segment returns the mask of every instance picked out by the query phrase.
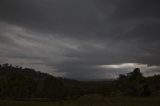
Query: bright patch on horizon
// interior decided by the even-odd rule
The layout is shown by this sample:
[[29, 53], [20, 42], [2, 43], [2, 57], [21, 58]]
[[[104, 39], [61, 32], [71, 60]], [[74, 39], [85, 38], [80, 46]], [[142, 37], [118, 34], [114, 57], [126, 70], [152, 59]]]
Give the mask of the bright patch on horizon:
[[144, 76], [150, 76], [160, 74], [160, 66], [156, 65], [153, 65], [151, 66], [147, 64], [135, 63], [122, 63], [124, 64], [119, 64], [105, 65], [101, 65], [97, 67], [99, 67], [107, 70], [111, 70], [115, 71], [116, 69], [117, 72], [120, 71], [122, 72], [123, 70], [125, 74], [126, 73], [133, 71], [135, 68], [140, 68], [140, 69]]
[[123, 68], [141, 68], [148, 67], [148, 65], [146, 64], [132, 63], [124, 63], [122, 64], [107, 65], [102, 65], [99, 67], [106, 68], [112, 68], [116, 69]]

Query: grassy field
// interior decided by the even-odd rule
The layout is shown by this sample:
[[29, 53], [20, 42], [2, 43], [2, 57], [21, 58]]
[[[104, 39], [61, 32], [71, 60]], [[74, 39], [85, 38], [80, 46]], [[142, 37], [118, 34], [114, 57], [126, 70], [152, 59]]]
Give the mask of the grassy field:
[[30, 102], [24, 101], [26, 102], [22, 101], [0, 101], [0, 106], [160, 106], [160, 98], [137, 98], [127, 97], [129, 98], [125, 97], [114, 97], [108, 98], [110, 97], [104, 98], [96, 96], [88, 97], [90, 96], [86, 96], [84, 97], [83, 97], [77, 100], [71, 101], [52, 102]]

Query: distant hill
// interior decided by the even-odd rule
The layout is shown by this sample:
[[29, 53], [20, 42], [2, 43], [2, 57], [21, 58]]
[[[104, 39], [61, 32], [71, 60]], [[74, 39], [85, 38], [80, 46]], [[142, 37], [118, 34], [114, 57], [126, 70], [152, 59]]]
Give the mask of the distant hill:
[[3, 99], [25, 99], [38, 98], [53, 99], [51, 100], [63, 99], [76, 98], [82, 95], [87, 94], [96, 93], [96, 89], [101, 86], [107, 83], [110, 83], [107, 81], [87, 81], [89, 82], [80, 81], [69, 79], [59, 77], [55, 77], [46, 73], [43, 73], [30, 68], [24, 68], [16, 66], [17, 67], [7, 64], [2, 64], [4, 65], [0, 65], [0, 98]]
[[53, 76], [46, 73], [39, 72], [29, 68], [24, 68], [16, 66], [17, 67], [7, 64], [2, 64], [4, 65], [0, 65], [0, 99], [25, 100], [62, 100], [75, 99], [81, 97], [79, 96], [87, 95], [91, 95], [112, 96], [139, 96], [137, 97], [146, 96], [160, 96], [160, 75], [156, 75], [151, 77], [144, 77], [141, 72], [139, 68], [137, 68], [132, 72], [129, 73], [125, 75], [119, 75], [119, 78], [113, 80], [99, 81], [80, 81], [69, 79], [58, 77]]

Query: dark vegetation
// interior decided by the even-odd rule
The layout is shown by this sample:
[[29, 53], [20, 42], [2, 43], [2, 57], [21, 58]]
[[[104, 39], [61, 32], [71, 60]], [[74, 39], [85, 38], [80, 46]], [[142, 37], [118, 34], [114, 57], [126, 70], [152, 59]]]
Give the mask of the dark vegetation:
[[119, 75], [119, 78], [115, 79], [116, 80], [104, 81], [79, 81], [68, 79], [62, 78], [58, 78], [48, 74], [40, 72], [35, 71], [34, 69], [18, 67], [18, 66], [15, 67], [11, 65], [7, 64], [2, 64], [4, 65], [0, 65], [0, 99], [3, 100], [48, 100], [73, 100], [85, 95], [97, 95], [109, 97], [112, 96], [132, 96], [137, 97], [156, 96], [160, 96], [160, 75], [156, 75], [151, 77], [144, 77], [141, 73], [139, 68], [137, 68], [132, 72], [129, 73], [125, 75]]

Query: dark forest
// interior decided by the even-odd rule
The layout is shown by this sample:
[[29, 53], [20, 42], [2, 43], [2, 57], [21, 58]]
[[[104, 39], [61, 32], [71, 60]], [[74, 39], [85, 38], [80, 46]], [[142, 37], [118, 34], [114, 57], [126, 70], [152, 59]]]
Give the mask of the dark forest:
[[15, 100], [47, 100], [47, 101], [51, 100], [55, 101], [60, 100], [70, 100], [77, 99], [82, 96], [85, 95], [98, 95], [106, 97], [119, 96], [126, 96], [141, 97], [156, 96], [160, 96], [160, 85], [159, 83], [160, 79], [160, 75], [157, 75], [149, 77], [144, 77], [141, 72], [139, 68], [134, 69], [133, 72], [128, 73], [125, 75], [121, 74], [117, 79], [101, 81], [80, 81], [69, 79], [59, 77], [55, 77], [51, 75], [44, 73], [36, 71], [34, 69], [18, 67], [18, 66], [15, 67], [11, 65], [7, 64], [2, 64], [4, 65], [0, 65], [0, 98], [4, 100], [4, 99]]

